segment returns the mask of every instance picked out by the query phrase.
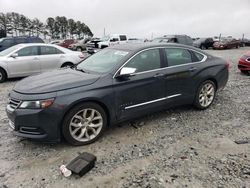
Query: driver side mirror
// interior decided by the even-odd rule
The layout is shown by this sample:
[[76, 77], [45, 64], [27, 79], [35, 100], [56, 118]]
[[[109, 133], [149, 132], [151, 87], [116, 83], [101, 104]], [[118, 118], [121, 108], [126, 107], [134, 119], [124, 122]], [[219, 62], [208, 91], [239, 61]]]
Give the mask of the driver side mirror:
[[116, 76], [116, 78], [125, 80], [132, 76], [134, 75], [132, 74], [136, 72], [136, 68], [127, 67], [123, 67], [120, 71], [120, 74]]
[[13, 58], [14, 58], [18, 57], [18, 53], [13, 53], [13, 54], [9, 56]]

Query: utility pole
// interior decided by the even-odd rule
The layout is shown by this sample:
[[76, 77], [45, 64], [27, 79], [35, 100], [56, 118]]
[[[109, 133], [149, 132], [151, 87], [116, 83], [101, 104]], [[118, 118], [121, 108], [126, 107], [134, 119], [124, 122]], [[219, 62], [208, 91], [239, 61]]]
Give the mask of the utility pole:
[[106, 36], [105, 27], [104, 29], [104, 38]]
[[219, 41], [221, 41], [221, 32], [219, 36]]

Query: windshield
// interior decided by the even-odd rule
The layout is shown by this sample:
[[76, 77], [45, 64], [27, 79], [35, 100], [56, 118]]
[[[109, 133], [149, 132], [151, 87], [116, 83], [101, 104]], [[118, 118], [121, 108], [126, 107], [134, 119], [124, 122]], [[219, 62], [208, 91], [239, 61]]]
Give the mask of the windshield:
[[2, 51], [1, 53], [0, 51], [0, 56], [5, 56], [18, 49], [18, 47], [19, 49], [21, 45], [17, 45], [13, 46], [9, 48], [7, 48], [7, 49]]
[[201, 38], [194, 41], [196, 43], [200, 43], [205, 41], [207, 39], [205, 38]]
[[120, 50], [112, 49], [105, 49], [91, 56], [85, 60], [78, 64], [76, 68], [79, 69], [83, 70], [88, 72], [89, 71], [100, 73], [104, 73], [109, 71], [113, 69], [116, 65], [120, 63], [121, 59], [122, 59], [130, 52]]

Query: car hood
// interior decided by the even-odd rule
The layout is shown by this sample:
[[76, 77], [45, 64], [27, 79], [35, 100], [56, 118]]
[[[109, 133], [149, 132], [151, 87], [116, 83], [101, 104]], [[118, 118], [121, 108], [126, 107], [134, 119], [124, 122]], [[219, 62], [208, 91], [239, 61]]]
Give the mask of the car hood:
[[29, 94], [38, 94], [54, 92], [69, 89], [92, 84], [97, 81], [100, 77], [100, 75], [92, 74], [85, 73], [68, 68], [66, 69], [60, 69], [52, 71], [47, 72], [40, 74], [28, 77], [20, 81], [14, 86], [13, 90], [20, 93]]

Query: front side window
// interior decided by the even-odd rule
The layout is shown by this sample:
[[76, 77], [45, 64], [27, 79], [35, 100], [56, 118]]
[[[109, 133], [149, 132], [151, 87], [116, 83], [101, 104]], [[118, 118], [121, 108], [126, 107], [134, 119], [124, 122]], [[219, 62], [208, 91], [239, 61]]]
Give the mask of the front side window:
[[18, 56], [22, 57], [23, 56], [33, 56], [38, 55], [38, 47], [36, 46], [30, 46], [32, 47], [27, 47], [20, 49], [22, 50], [17, 51]]
[[161, 63], [159, 49], [154, 49], [150, 50], [144, 51], [140, 53], [130, 60], [124, 67], [130, 68], [134, 68], [137, 70], [134, 72], [142, 72], [156, 69], [161, 68]]
[[62, 54], [63, 52], [54, 47], [48, 46], [41, 46], [41, 55], [49, 55], [58, 54]]
[[193, 62], [192, 61], [192, 57], [189, 51], [185, 49], [177, 48], [167, 48], [166, 50], [165, 48], [165, 52], [167, 59], [168, 64], [169, 68], [171, 66], [181, 65], [189, 63]]
[[13, 42], [14, 41], [10, 39], [6, 39], [2, 41], [1, 45], [5, 47], [8, 47], [14, 44]]

